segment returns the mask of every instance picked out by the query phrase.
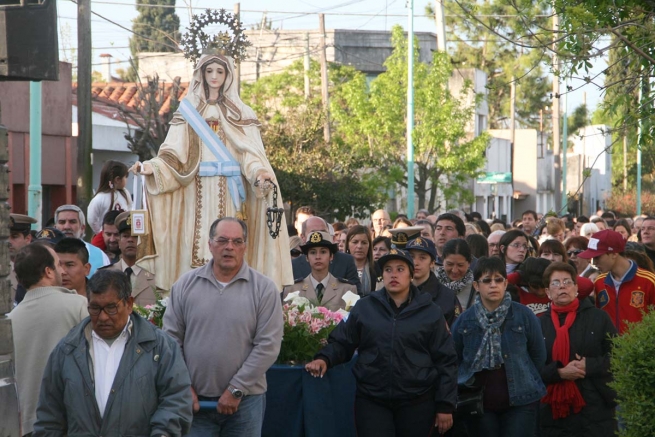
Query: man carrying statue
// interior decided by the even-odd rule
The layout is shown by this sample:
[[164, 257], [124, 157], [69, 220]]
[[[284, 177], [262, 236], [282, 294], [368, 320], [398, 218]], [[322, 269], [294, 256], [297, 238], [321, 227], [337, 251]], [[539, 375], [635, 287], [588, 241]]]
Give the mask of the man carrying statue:
[[[148, 235], [141, 238], [137, 265], [156, 273], [157, 287], [170, 291], [173, 283], [185, 272], [204, 265], [212, 259], [208, 239], [210, 224], [219, 217], [236, 217], [245, 221], [250, 229], [246, 253], [248, 264], [274, 281], [280, 291], [284, 285], [293, 284], [293, 278], [288, 250], [289, 245], [285, 219], [282, 214], [278, 237], [273, 239], [275, 224], [267, 221], [267, 210], [271, 197], [275, 197], [277, 181], [266, 156], [259, 129], [260, 124], [253, 110], [241, 101], [236, 84], [234, 61], [225, 50], [204, 50], [197, 63], [187, 92], [172, 120], [165, 142], [161, 145], [157, 157], [142, 163], [137, 162], [130, 170], [145, 177], [145, 196], [150, 218], [150, 230]], [[282, 199], [275, 199], [281, 205]]]

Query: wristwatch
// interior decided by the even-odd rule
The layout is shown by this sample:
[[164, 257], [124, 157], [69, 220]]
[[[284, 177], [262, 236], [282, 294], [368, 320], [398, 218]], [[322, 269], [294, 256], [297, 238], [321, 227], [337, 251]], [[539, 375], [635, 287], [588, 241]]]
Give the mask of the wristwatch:
[[231, 386], [228, 388], [230, 392], [235, 399], [241, 399], [244, 395], [243, 391], [234, 387]]

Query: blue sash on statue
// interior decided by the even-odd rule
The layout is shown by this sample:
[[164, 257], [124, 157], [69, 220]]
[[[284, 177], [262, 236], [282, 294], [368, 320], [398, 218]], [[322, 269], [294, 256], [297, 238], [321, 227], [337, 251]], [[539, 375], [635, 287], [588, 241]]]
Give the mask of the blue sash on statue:
[[237, 211], [241, 211], [241, 203], [246, 200], [245, 189], [242, 182], [240, 165], [231, 155], [227, 148], [219, 137], [211, 128], [199, 113], [187, 99], [183, 99], [179, 107], [180, 112], [188, 123], [215, 157], [217, 161], [200, 163], [199, 176], [203, 177], [214, 176], [222, 176], [226, 177], [229, 191], [235, 207]]

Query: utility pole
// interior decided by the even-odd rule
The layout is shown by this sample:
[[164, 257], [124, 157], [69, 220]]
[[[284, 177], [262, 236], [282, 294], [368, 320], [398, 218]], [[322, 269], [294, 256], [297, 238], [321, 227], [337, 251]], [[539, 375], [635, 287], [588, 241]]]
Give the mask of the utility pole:
[[[641, 215], [642, 211], [641, 193], [642, 189], [642, 185], [641, 181], [642, 177], [642, 147], [645, 141], [644, 132], [646, 127], [643, 115], [639, 120], [638, 129], [637, 160], [636, 164], [637, 166], [637, 171], [636, 204], [636, 215]], [[648, 95], [646, 81], [644, 81], [644, 70], [642, 65], [641, 69], [641, 73], [639, 95], [639, 108], [641, 109], [645, 103], [646, 96]]]
[[[510, 160], [511, 186], [513, 192], [514, 170], [515, 140], [515, 120], [516, 108], [515, 110], [516, 102], [516, 80], [513, 75], [511, 79], [510, 90], [510, 142], [511, 140], [510, 149]], [[511, 219], [510, 212], [509, 210], [505, 212], [510, 221]], [[513, 199], [511, 196], [509, 201], [510, 205], [513, 203]]]
[[407, 99], [408, 103], [407, 112], [407, 216], [410, 218], [414, 217], [414, 197], [415, 193], [414, 182], [414, 156], [413, 141], [414, 119], [414, 49], [414, 0], [408, 0], [409, 15], [408, 19], [409, 23], [408, 30], [408, 80]]
[[[239, 95], [240, 95], [240, 91], [241, 73], [240, 63], [235, 63], [235, 81], [236, 89]], [[234, 16], [236, 20], [240, 22], [240, 3], [235, 3], [234, 8]], [[258, 62], [257, 64], [257, 68], [259, 66]], [[259, 61], [257, 58], [257, 62]]]
[[435, 20], [437, 28], [437, 47], [438, 51], [442, 52], [446, 52], [446, 41], [445, 22], [445, 18], [443, 0], [435, 0]]
[[[560, 208], [561, 199], [559, 195], [561, 178], [560, 163], [560, 104], [559, 97], [560, 93], [559, 80], [559, 76], [554, 75], [553, 80], [552, 118], [553, 130], [553, 160], [554, 162], [552, 175], [553, 179], [553, 198], [555, 207], [555, 211], [559, 212]], [[559, 34], [559, 18], [556, 13], [553, 17], [553, 56], [552, 63], [553, 69], [558, 72], [559, 68], [558, 62], [556, 41]], [[543, 211], [545, 214], [547, 211]]]
[[36, 219], [37, 223], [36, 228], [41, 230], [42, 224], [42, 187], [41, 183], [42, 169], [41, 161], [42, 151], [42, 82], [30, 82], [30, 161], [29, 166], [30, 170], [28, 192], [28, 215]]
[[304, 67], [304, 95], [307, 101], [310, 97], [310, 82], [309, 73], [311, 65], [310, 52], [309, 33], [305, 33], [305, 44]]
[[565, 90], [563, 98], [564, 102], [563, 103], [564, 110], [562, 122], [563, 123], [562, 136], [562, 208], [564, 208], [563, 213], [568, 215], [568, 203], [567, 180], [567, 161], [568, 139], [568, 126], [567, 99], [568, 89], [565, 81]]
[[78, 175], [77, 186], [77, 205], [85, 212], [92, 197], [92, 113], [91, 90], [92, 63], [91, 4], [91, 0], [78, 0], [78, 20], [77, 25], [78, 47], [78, 77], [77, 100], [78, 139], [77, 162], [77, 171]]
[[321, 51], [320, 59], [321, 67], [321, 83], [323, 107], [325, 116], [324, 129], [324, 139], [326, 143], [329, 143], [331, 138], [329, 108], [328, 74], [327, 66], [326, 43], [325, 22], [325, 18], [324, 14], [319, 14], [319, 27]]

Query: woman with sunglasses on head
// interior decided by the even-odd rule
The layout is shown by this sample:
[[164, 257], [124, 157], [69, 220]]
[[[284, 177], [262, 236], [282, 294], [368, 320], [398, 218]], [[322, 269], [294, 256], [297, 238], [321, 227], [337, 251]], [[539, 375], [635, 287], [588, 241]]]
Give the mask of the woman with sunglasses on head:
[[470, 437], [531, 437], [536, 427], [539, 400], [547, 393], [539, 373], [546, 360], [546, 351], [539, 321], [530, 309], [513, 301], [507, 291], [506, 267], [502, 260], [492, 257], [479, 259], [474, 272], [474, 286], [478, 294], [474, 305], [459, 317], [451, 329], [458, 357], [458, 385], [483, 389], [484, 412], [478, 423], [467, 423]]
[[426, 437], [447, 432], [451, 428], [457, 393], [457, 358], [443, 313], [429, 294], [420, 292], [412, 282], [414, 263], [409, 253], [399, 249], [392, 249], [390, 253], [380, 258], [378, 264], [383, 275], [384, 287], [357, 302], [346, 321], [339, 324], [329, 336], [328, 343], [305, 368], [313, 377], [322, 377], [329, 368], [349, 361], [357, 349], [359, 357], [353, 369], [356, 381], [355, 416], [356, 431], [359, 437]]
[[610, 369], [611, 337], [617, 336], [617, 331], [607, 313], [597, 308], [587, 299], [580, 301], [578, 297], [577, 272], [570, 264], [557, 262], [551, 264], [544, 273], [544, 282], [548, 284], [547, 293], [553, 304], [540, 320], [547, 351], [546, 365], [541, 369], [541, 376], [547, 387], [547, 396], [541, 401], [541, 437], [613, 437], [617, 429], [614, 407], [616, 394], [607, 384], [611, 379]]
[[510, 230], [502, 236], [499, 242], [499, 246], [500, 256], [506, 265], [506, 272], [507, 274], [511, 273], [529, 256], [530, 246], [528, 238], [524, 232], [520, 230]]

